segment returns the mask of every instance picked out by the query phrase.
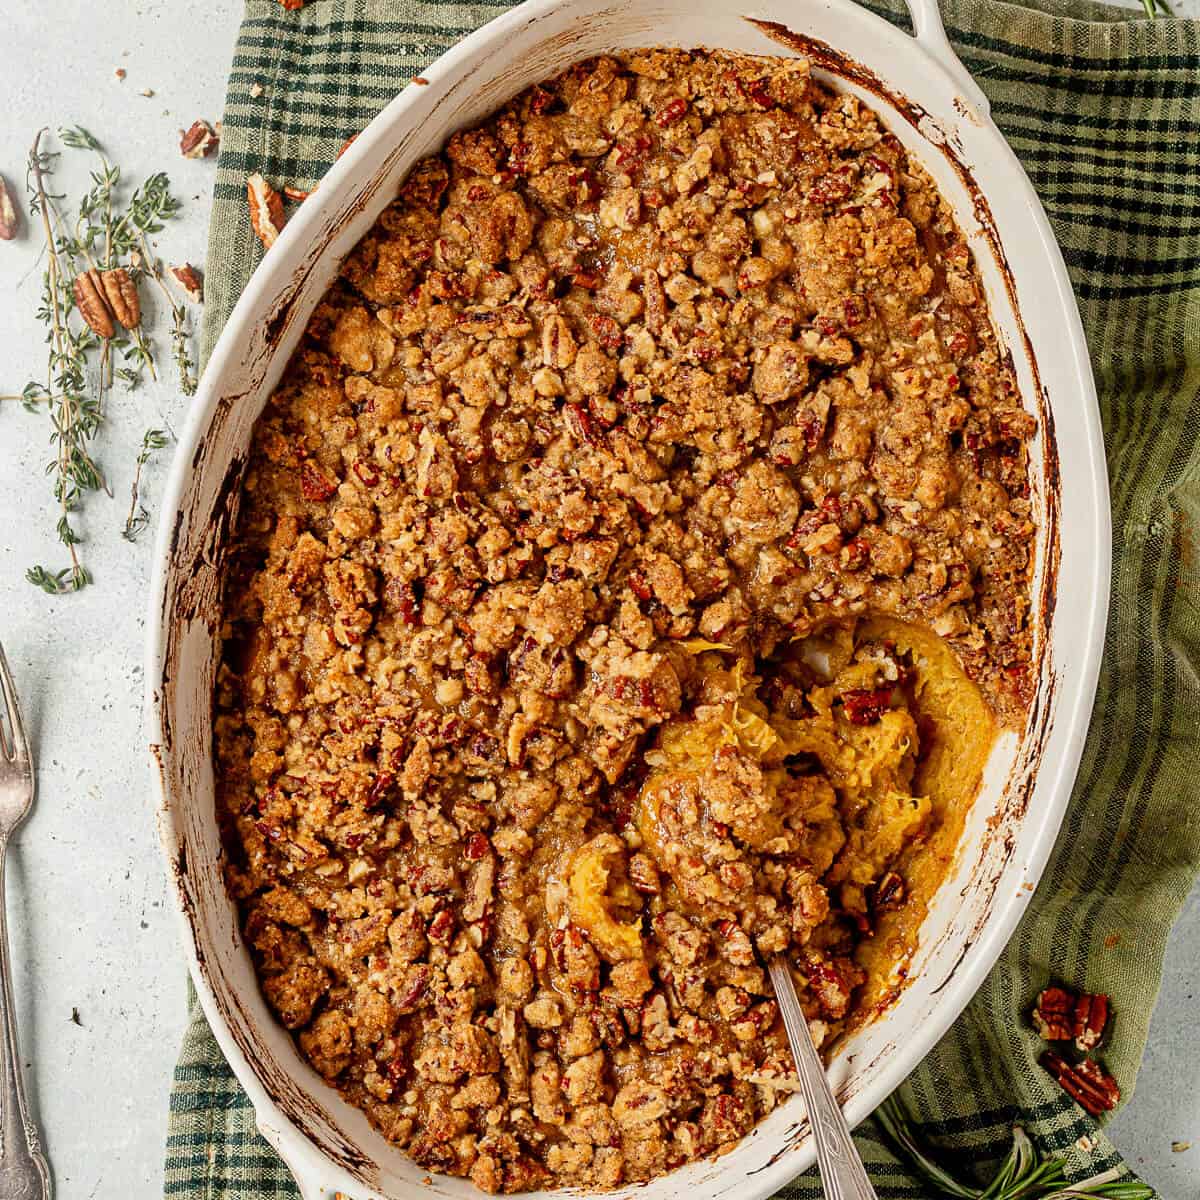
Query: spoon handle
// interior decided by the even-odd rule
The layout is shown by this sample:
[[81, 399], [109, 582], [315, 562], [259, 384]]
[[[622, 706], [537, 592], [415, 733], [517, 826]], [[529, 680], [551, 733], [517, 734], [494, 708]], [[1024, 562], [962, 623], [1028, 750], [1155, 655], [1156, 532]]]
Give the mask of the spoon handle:
[[800, 1084], [816, 1143], [818, 1162], [825, 1194], [828, 1200], [879, 1200], [852, 1139], [849, 1128], [829, 1086], [823, 1065], [811, 1038], [786, 959], [778, 955], [770, 962], [770, 975], [795, 1059]]

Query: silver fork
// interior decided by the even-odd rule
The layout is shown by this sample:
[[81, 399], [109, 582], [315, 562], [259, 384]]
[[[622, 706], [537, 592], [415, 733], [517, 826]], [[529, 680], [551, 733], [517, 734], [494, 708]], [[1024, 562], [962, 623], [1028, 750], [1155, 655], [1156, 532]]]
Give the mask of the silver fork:
[[35, 794], [34, 770], [28, 740], [23, 726], [14, 685], [3, 650], [0, 645], [0, 1024], [0, 1085], [3, 1089], [0, 1114], [0, 1200], [48, 1200], [50, 1193], [49, 1171], [35, 1127], [29, 1118], [22, 1080], [11, 980], [6, 913], [4, 868], [9, 838], [30, 812]]

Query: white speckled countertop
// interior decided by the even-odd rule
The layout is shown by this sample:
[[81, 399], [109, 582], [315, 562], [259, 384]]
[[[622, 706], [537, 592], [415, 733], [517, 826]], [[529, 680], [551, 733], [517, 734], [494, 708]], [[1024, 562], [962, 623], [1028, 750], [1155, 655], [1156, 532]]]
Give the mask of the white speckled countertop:
[[[24, 569], [35, 562], [61, 565], [44, 466], [48, 421], [6, 401], [0, 408], [0, 632], [19, 684], [38, 750], [41, 789], [35, 814], [16, 839], [10, 857], [10, 908], [24, 1055], [30, 1090], [62, 1200], [159, 1195], [168, 1088], [184, 1017], [184, 966], [169, 910], [152, 816], [151, 783], [141, 732], [141, 660], [151, 536], [129, 546], [120, 536], [138, 444], [145, 428], [178, 426], [185, 408], [164, 353], [166, 383], [115, 396], [98, 454], [117, 498], [90, 501], [80, 522], [96, 585], [75, 597], [47, 598], [24, 582]], [[166, 169], [185, 209], [159, 238], [164, 259], [203, 264], [212, 163], [181, 160], [177, 132], [198, 117], [219, 118], [240, 6], [233, 0], [212, 0], [206, 5], [160, 0], [9, 0], [0, 45], [0, 75], [9, 94], [0, 128], [0, 170], [21, 203], [26, 153], [38, 126], [79, 122], [103, 140], [131, 178]], [[1200, 1038], [1196, 1033], [1200, 916], [1199, 891], [1175, 931], [1137, 1095], [1110, 1126], [1117, 1144], [1168, 1200], [1200, 1197]], [[40, 282], [36, 240], [25, 226], [23, 241], [0, 245], [0, 393], [15, 391], [43, 368], [42, 331], [32, 318]], [[71, 196], [82, 188], [84, 160], [76, 155], [61, 174]], [[156, 505], [166, 453], [146, 471], [147, 502]], [[1193, 1149], [1173, 1153], [1171, 1143], [1188, 1141]]]

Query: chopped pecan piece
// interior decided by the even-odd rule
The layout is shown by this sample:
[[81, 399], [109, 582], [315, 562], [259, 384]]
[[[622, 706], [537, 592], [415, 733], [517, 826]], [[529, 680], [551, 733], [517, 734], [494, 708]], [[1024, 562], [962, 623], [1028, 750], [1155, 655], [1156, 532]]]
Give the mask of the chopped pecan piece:
[[686, 114], [688, 107], [687, 101], [681, 98], [675, 98], [668, 102], [655, 116], [656, 123], [661, 127], [668, 127], [678, 121]]
[[200, 272], [189, 263], [185, 263], [180, 266], [171, 267], [171, 272], [189, 299], [196, 303], [200, 303], [203, 298], [203, 281]]
[[874, 911], [881, 912], [899, 908], [905, 899], [906, 891], [904, 879], [900, 874], [894, 871], [888, 871], [879, 881], [874, 890], [872, 898], [872, 907]]
[[206, 120], [198, 119], [185, 131], [181, 131], [180, 150], [182, 157], [196, 159], [210, 156], [217, 148], [218, 138], [216, 133]]
[[467, 838], [464, 848], [464, 857], [469, 861], [481, 861], [490, 850], [490, 844], [488, 839], [483, 833], [474, 832]]
[[840, 562], [842, 566], [851, 571], [857, 571], [867, 564], [870, 554], [870, 545], [863, 537], [854, 537], [841, 548], [840, 555]]
[[426, 992], [432, 973], [430, 966], [421, 962], [408, 969], [398, 993], [396, 1001], [397, 1012], [401, 1014], [413, 1011], [420, 1003]]
[[269, 249], [276, 241], [284, 224], [283, 204], [281, 196], [265, 179], [260, 173], [256, 172], [247, 177], [247, 192], [250, 217], [253, 230], [265, 248]]
[[323, 502], [328, 500], [336, 493], [338, 486], [337, 481], [330, 478], [328, 474], [320, 467], [313, 463], [305, 461], [300, 468], [300, 482], [302, 494], [306, 499], [317, 502]]
[[892, 689], [887, 687], [874, 690], [851, 690], [843, 693], [842, 699], [846, 717], [854, 725], [866, 725], [878, 722], [890, 706], [892, 693]]
[[452, 939], [455, 926], [455, 919], [452, 913], [447, 909], [442, 909], [432, 918], [426, 931], [426, 935], [431, 942], [443, 944], [447, 943]]
[[644, 894], [655, 895], [661, 891], [661, 880], [654, 861], [646, 853], [636, 853], [630, 858], [628, 872], [631, 884], [638, 891]]
[[1087, 1059], [1077, 1065], [1073, 1065], [1053, 1051], [1046, 1051], [1040, 1060], [1042, 1065], [1055, 1079], [1061, 1087], [1087, 1111], [1095, 1117], [1115, 1108], [1120, 1099], [1120, 1090], [1115, 1080], [1095, 1060]]
[[0, 240], [11, 240], [15, 238], [18, 226], [17, 214], [4, 178], [0, 176]]

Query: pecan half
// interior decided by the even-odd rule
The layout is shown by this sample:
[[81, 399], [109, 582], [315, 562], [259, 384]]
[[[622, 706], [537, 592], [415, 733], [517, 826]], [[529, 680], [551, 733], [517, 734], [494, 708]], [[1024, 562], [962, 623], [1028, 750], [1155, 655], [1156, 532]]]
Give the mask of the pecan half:
[[203, 301], [203, 282], [201, 274], [189, 263], [185, 263], [180, 266], [171, 267], [172, 274], [189, 299], [197, 304]]
[[1042, 1055], [1041, 1063], [1061, 1087], [1087, 1111], [1095, 1117], [1115, 1108], [1120, 1099], [1120, 1090], [1115, 1080], [1095, 1060], [1087, 1059], [1077, 1065], [1072, 1065], [1053, 1051], [1047, 1051]]
[[17, 213], [4, 178], [0, 175], [0, 240], [11, 240], [15, 238], [18, 226]]
[[115, 329], [113, 318], [106, 301], [103, 287], [98, 271], [91, 269], [77, 276], [73, 285], [73, 293], [76, 305], [82, 317], [91, 330], [104, 340], [114, 337]]
[[118, 323], [126, 329], [132, 330], [140, 324], [141, 317], [139, 297], [136, 284], [125, 268], [118, 267], [103, 271], [99, 276], [109, 311]]
[[207, 157], [215, 151], [218, 145], [218, 136], [208, 122], [199, 118], [185, 131], [181, 131], [180, 152], [186, 158], [197, 159]]
[[284, 223], [283, 205], [281, 196], [265, 179], [260, 173], [256, 172], [247, 177], [247, 192], [250, 217], [253, 230], [264, 246], [268, 249], [276, 242]]
[[1060, 986], [1051, 986], [1039, 994], [1031, 1015], [1032, 1022], [1040, 1037], [1047, 1041], [1073, 1041], [1081, 1053], [1092, 1050], [1101, 1045], [1110, 1015], [1109, 1000], [1106, 994], [1076, 993]]
[[1073, 1030], [1075, 1044], [1080, 1051], [1085, 1052], [1092, 1050], [1099, 1046], [1103, 1040], [1110, 1013], [1108, 995], [1082, 993], [1075, 1004]]
[[1063, 1041], [1072, 1039], [1074, 1027], [1074, 1013], [1076, 998], [1074, 994], [1061, 987], [1053, 986], [1042, 991], [1038, 996], [1031, 1014], [1032, 1023], [1039, 1036], [1045, 1041]]

